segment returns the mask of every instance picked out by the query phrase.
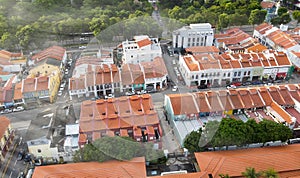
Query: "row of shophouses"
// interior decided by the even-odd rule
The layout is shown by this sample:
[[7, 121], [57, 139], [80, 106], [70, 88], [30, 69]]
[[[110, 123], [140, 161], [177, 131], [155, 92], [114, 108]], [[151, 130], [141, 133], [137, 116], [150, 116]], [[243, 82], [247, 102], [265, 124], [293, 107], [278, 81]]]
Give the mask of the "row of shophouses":
[[69, 80], [69, 93], [70, 97], [94, 96], [95, 98], [106, 96], [110, 94], [133, 92], [143, 91], [153, 92], [161, 90], [167, 86], [167, 80], [168, 72], [162, 57], [162, 52], [157, 38], [150, 38], [145, 35], [134, 36], [132, 41], [126, 40], [116, 47], [116, 58], [120, 61], [115, 61], [115, 63], [103, 63], [103, 58], [99, 58], [92, 56], [83, 56], [76, 60], [76, 62], [72, 77]]
[[213, 54], [203, 54], [193, 55], [189, 54], [179, 57], [179, 69], [185, 82], [187, 86], [211, 85], [212, 86], [224, 86], [232, 83], [239, 82], [239, 83], [252, 82], [253, 83], [261, 81], [272, 81], [286, 79], [290, 77], [292, 73], [294, 68], [292, 64], [285, 53], [271, 50], [267, 50], [258, 53], [256, 52], [233, 53]]
[[[243, 83], [248, 82], [258, 83], [262, 81], [266, 81], [271, 82], [275, 80], [289, 79], [294, 69], [298, 70], [300, 66], [300, 62], [299, 28], [289, 31], [284, 31], [267, 23], [263, 23], [254, 28], [253, 37], [238, 28], [233, 28], [219, 34], [214, 34], [214, 41], [211, 46], [189, 46], [185, 48], [186, 54], [179, 57], [179, 69], [187, 86], [211, 85], [222, 86], [235, 82]], [[191, 36], [185, 36], [188, 42]]]
[[182, 146], [185, 138], [191, 131], [196, 131], [200, 128], [204, 128], [206, 122], [216, 120], [220, 121], [224, 118], [229, 117], [246, 122], [250, 118], [258, 122], [262, 121], [264, 119], [271, 120], [278, 123], [282, 123], [292, 129], [299, 128], [300, 124], [300, 86], [297, 84], [287, 84], [289, 85], [267, 86], [214, 91], [208, 91], [193, 93], [171, 94], [165, 96], [165, 103], [166, 116], [174, 130], [176, 137]]
[[[63, 72], [65, 64], [67, 57], [66, 51], [64, 48], [57, 46], [52, 46], [35, 54], [27, 58], [26, 60], [22, 53], [23, 57], [17, 60], [23, 62], [17, 65], [21, 66], [18, 71], [2, 71], [1, 74], [0, 99], [0, 104], [1, 110], [14, 107], [21, 105], [26, 105], [39, 103], [46, 102], [51, 103], [55, 101], [58, 89], [60, 84], [63, 77]], [[7, 70], [7, 66], [2, 68]]]

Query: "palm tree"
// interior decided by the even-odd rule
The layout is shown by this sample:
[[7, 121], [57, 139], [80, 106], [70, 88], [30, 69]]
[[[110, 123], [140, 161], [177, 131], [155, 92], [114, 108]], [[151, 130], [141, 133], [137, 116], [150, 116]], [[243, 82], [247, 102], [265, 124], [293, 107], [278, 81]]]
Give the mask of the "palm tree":
[[272, 168], [269, 169], [265, 171], [263, 171], [262, 175], [264, 176], [262, 177], [269, 178], [279, 178], [278, 172], [277, 172]]
[[259, 178], [261, 174], [262, 173], [256, 172], [255, 168], [249, 167], [247, 167], [245, 171], [246, 172], [241, 172], [243, 173], [241, 174], [247, 178]]

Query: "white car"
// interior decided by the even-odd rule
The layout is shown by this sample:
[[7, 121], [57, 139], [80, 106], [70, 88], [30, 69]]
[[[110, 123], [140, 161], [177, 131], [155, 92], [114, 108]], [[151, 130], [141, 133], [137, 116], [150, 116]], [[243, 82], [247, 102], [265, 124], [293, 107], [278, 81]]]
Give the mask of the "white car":
[[178, 88], [177, 86], [173, 86], [172, 91], [175, 92], [179, 89]]
[[13, 109], [13, 112], [23, 111], [24, 109], [24, 107], [20, 106], [18, 107]]
[[86, 49], [86, 46], [80, 46], [79, 49]]
[[62, 96], [62, 91], [61, 90], [57, 92], [59, 93], [56, 95], [61, 96]]

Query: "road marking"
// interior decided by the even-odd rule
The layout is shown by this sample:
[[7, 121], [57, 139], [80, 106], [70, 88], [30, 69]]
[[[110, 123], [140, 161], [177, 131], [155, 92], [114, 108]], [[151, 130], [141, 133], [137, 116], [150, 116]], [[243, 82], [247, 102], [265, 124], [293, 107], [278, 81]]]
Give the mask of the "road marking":
[[11, 171], [9, 178], [11, 178], [13, 171]]
[[19, 130], [23, 130], [28, 129], [28, 128], [30, 125], [31, 121], [30, 120], [28, 121], [23, 121], [15, 122], [11, 123], [11, 127], [14, 129]]
[[16, 160], [14, 164], [14, 168], [16, 166], [17, 160]]

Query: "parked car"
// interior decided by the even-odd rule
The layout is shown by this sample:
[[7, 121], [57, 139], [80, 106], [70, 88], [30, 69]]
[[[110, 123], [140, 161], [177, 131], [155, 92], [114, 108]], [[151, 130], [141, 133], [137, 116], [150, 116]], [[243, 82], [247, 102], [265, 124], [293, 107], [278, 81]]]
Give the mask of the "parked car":
[[109, 95], [105, 96], [105, 99], [112, 98], [115, 96], [112, 94], [107, 94]]
[[18, 161], [22, 160], [24, 158], [24, 154], [25, 154], [24, 150], [20, 150], [18, 153], [17, 158]]
[[252, 84], [254, 85], [258, 85], [262, 84], [262, 82], [258, 80], [257, 81], [253, 81]]
[[179, 89], [178, 88], [177, 86], [173, 86], [172, 91], [175, 92]]
[[22, 106], [18, 106], [18, 107], [13, 109], [13, 112], [23, 111], [24, 109], [24, 107]]
[[242, 85], [245, 86], [251, 85], [251, 82], [247, 81], [248, 82], [243, 82]]
[[232, 82], [232, 85], [237, 86], [241, 86], [243, 84], [240, 82]]
[[79, 49], [86, 49], [86, 46], [79, 46]]
[[134, 94], [135, 93], [129, 92], [125, 92], [126, 97], [127, 96], [130, 96]]
[[227, 89], [233, 89], [238, 88], [234, 85], [231, 85], [227, 86]]
[[57, 92], [59, 93], [56, 95], [61, 96], [62, 96], [62, 91], [61, 90]]
[[19, 173], [17, 178], [25, 178], [25, 176], [24, 172], [21, 172]]
[[2, 110], [0, 113], [3, 114], [10, 113], [14, 111], [11, 109], [4, 109], [6, 110]]
[[205, 85], [201, 85], [196, 88], [200, 89], [205, 89], [209, 86]]
[[24, 162], [30, 162], [31, 160], [31, 154], [26, 154], [24, 157]]

